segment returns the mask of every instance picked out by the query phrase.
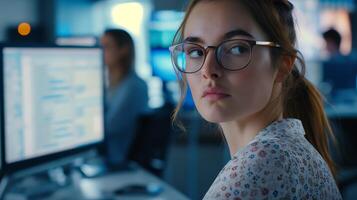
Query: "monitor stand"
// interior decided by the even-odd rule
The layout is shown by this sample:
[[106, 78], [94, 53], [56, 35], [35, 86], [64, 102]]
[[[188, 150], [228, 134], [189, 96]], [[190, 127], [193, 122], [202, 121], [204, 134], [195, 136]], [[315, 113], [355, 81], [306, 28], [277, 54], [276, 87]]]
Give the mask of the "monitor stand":
[[45, 172], [43, 172], [32, 175], [27, 176], [13, 180], [10, 179], [7, 192], [5, 197], [11, 199], [41, 199], [46, 197], [50, 195], [59, 189], [67, 186], [71, 184], [71, 178], [65, 172], [63, 167], [56, 167], [58, 168], [51, 169]]

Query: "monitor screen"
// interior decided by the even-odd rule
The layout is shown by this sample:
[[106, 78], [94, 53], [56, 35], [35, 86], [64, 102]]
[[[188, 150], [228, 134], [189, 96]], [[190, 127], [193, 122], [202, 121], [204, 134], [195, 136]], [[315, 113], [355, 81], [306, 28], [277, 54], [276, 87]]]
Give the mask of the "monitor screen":
[[5, 163], [9, 164], [25, 160], [73, 149], [100, 142], [104, 139], [103, 114], [103, 71], [102, 52], [101, 48], [49, 47], [2, 47], [3, 71], [4, 113]]
[[151, 62], [153, 74], [153, 76], [156, 76], [160, 78], [164, 81], [173, 81], [177, 80], [175, 71], [172, 64], [170, 52], [168, 48], [152, 48], [150, 53], [151, 57]]
[[343, 90], [350, 90], [354, 92], [355, 92], [357, 85], [357, 62], [352, 60], [347, 57], [341, 57], [341, 59], [340, 60], [323, 62], [325, 63], [322, 64], [323, 77], [322, 77], [324, 82], [328, 83], [331, 87], [333, 95], [338, 91]]

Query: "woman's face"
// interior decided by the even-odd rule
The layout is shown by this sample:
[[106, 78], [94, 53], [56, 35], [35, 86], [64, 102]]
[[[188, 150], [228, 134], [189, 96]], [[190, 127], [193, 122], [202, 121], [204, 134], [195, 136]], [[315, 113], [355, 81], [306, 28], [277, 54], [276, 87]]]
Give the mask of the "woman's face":
[[[245, 120], [255, 116], [266, 107], [271, 97], [276, 73], [272, 66], [272, 62], [270, 54], [269, 47], [259, 46], [254, 46], [252, 53], [252, 58], [250, 63], [245, 69], [237, 71], [228, 71], [222, 68], [217, 62], [213, 49], [209, 49], [205, 62], [201, 70], [195, 73], [186, 75], [189, 86], [192, 92], [193, 98], [196, 106], [201, 115], [208, 121], [217, 123], [241, 120]], [[203, 46], [216, 46], [221, 42], [228, 39], [234, 39], [267, 40], [266, 36], [244, 6], [239, 1], [229, 0], [218, 0], [216, 1], [203, 1], [197, 4], [193, 9], [189, 17], [185, 26], [183, 35], [185, 40], [192, 41]]]
[[115, 40], [111, 35], [107, 34], [106, 34], [102, 36], [101, 40], [101, 44], [103, 48], [104, 52], [104, 61], [105, 63], [109, 68], [120, 67], [121, 63], [121, 60], [123, 56], [126, 52], [125, 53], [125, 48], [121, 48], [117, 45]]

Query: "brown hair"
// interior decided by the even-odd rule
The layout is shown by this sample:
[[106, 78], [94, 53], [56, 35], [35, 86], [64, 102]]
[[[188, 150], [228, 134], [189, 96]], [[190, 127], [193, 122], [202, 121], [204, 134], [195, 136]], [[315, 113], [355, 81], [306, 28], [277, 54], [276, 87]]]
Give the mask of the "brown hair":
[[[239, 0], [250, 12], [252, 16], [258, 24], [267, 35], [269, 40], [279, 44], [282, 48], [272, 48], [271, 52], [274, 68], [280, 68], [281, 59], [285, 56], [296, 58], [292, 71], [285, 77], [282, 86], [282, 90], [276, 103], [281, 107], [280, 113], [282, 112], [284, 118], [296, 118], [302, 121], [306, 134], [307, 139], [317, 150], [322, 156], [335, 177], [336, 171], [334, 163], [330, 156], [328, 149], [328, 138], [331, 137], [334, 141], [333, 133], [327, 117], [324, 111], [322, 97], [313, 84], [304, 77], [305, 71], [305, 63], [301, 53], [295, 49], [296, 39], [296, 34], [292, 12], [294, 6], [287, 0]], [[206, 1], [214, 1], [212, 0], [192, 0], [189, 5], [184, 19], [174, 38], [173, 44], [181, 42], [184, 30], [188, 17], [193, 9], [199, 2]], [[187, 85], [185, 76], [177, 72], [177, 74], [180, 78], [181, 93], [181, 97], [173, 115], [173, 120], [176, 119], [186, 93]]]

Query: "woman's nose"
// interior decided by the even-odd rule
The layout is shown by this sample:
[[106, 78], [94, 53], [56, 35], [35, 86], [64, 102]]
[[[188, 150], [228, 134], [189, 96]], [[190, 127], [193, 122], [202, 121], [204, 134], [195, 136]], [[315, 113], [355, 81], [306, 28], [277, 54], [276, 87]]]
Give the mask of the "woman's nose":
[[206, 58], [204, 62], [201, 70], [202, 76], [206, 79], [215, 79], [219, 78], [222, 74], [222, 69], [219, 64], [216, 58], [216, 56], [213, 48], [212, 51], [207, 51], [207, 53]]

